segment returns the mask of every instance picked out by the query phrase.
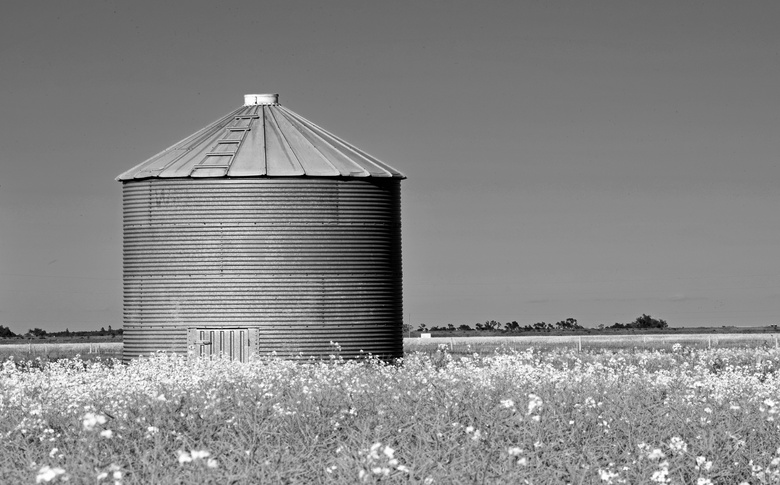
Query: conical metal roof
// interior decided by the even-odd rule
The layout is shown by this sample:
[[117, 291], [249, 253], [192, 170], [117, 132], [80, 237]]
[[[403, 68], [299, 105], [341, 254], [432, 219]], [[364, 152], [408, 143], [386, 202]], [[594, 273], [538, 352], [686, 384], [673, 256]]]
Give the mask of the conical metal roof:
[[150, 178], [227, 177], [281, 177], [302, 176], [325, 177], [385, 177], [406, 178], [402, 173], [291, 111], [278, 104], [278, 95], [274, 94], [246, 95], [243, 106], [117, 177], [119, 181]]

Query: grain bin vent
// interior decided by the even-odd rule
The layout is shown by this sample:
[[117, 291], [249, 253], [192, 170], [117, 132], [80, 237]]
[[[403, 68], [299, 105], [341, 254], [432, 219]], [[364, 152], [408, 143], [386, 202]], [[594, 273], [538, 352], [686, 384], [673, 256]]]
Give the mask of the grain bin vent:
[[275, 354], [291, 358], [329, 356], [335, 350], [331, 342], [338, 342], [346, 358], [370, 353], [391, 358], [402, 355], [402, 295], [400, 182], [405, 175], [278, 104], [278, 95], [246, 95], [243, 106], [116, 178], [123, 183], [124, 315], [124, 359], [161, 350], [210, 356], [221, 354], [242, 361], [250, 354]]

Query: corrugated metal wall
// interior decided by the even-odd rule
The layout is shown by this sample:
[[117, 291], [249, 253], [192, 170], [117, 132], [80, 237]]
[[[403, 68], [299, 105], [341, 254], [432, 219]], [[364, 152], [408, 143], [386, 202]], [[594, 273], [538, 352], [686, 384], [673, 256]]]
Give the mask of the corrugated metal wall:
[[285, 357], [326, 356], [335, 352], [330, 342], [339, 342], [344, 357], [354, 357], [363, 352], [388, 357], [402, 356], [402, 285], [400, 207], [400, 180], [387, 178], [290, 178], [192, 179], [151, 179], [123, 182], [124, 224], [124, 311], [126, 359], [165, 348], [176, 351], [186, 350], [187, 328], [251, 327], [257, 336], [256, 349], [261, 355], [273, 352]]

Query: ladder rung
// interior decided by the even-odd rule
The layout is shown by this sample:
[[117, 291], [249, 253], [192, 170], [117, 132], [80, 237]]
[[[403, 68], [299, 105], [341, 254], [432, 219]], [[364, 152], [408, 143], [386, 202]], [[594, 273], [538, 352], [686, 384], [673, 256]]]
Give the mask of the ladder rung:
[[245, 127], [227, 127], [228, 131], [234, 132], [243, 131], [251, 131], [251, 128]]
[[230, 156], [230, 157], [234, 156], [236, 152], [209, 152], [204, 155], [206, 156], [218, 156], [216, 157], [225, 156]]
[[217, 140], [217, 144], [238, 144], [242, 141], [240, 140], [227, 139], [223, 139], [221, 140]]
[[220, 165], [214, 164], [210, 164], [208, 165], [198, 165], [193, 167], [193, 170], [203, 169], [222, 168], [230, 168], [230, 164], [218, 164]]
[[258, 119], [261, 117], [258, 115], [239, 115], [241, 116], [236, 116], [235, 119]]

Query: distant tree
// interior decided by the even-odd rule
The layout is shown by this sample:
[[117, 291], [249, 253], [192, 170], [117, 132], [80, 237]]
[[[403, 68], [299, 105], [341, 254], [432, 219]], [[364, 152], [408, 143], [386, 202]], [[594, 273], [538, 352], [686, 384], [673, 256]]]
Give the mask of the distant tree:
[[66, 328], [65, 332], [65, 336], [70, 336], [70, 332], [68, 328]]
[[500, 328], [502, 324], [499, 322], [495, 320], [488, 320], [490, 321], [486, 321], [482, 328], [487, 331], [491, 331], [500, 330]]
[[426, 324], [420, 324], [417, 330], [421, 332], [426, 332], [428, 331], [427, 326]]
[[668, 324], [665, 320], [652, 318], [650, 315], [643, 314], [642, 316], [636, 318], [634, 322], [624, 324], [620, 323], [616, 323], [608, 328], [617, 329], [654, 329], [652, 328], [663, 329], [668, 328]]
[[573, 330], [582, 329], [583, 327], [578, 324], [576, 319], [572, 318], [568, 318], [565, 320], [560, 321], [555, 324], [556, 328], [560, 330]]
[[544, 322], [538, 322], [534, 324], [533, 325], [533, 330], [538, 331], [544, 331], [548, 329], [548, 325]]
[[458, 330], [465, 331], [473, 331], [473, 330], [470, 326], [466, 324], [463, 324], [458, 327]]
[[604, 330], [605, 326], [603, 323], [601, 324], [599, 324], [598, 327], [599, 330]]
[[510, 322], [507, 322], [504, 326], [507, 331], [512, 332], [518, 332], [522, 329], [521, 328], [518, 322], [514, 321]]
[[632, 323], [633, 328], [657, 328], [662, 329], [668, 327], [667, 321], [660, 319], [655, 319], [648, 315], [644, 314], [638, 318]]
[[46, 331], [39, 328], [35, 328], [28, 330], [28, 334], [35, 337], [43, 337], [47, 335]]
[[404, 323], [402, 326], [402, 330], [403, 334], [407, 335], [411, 335], [410, 334], [413, 329], [412, 325], [408, 324], [409, 323]]
[[16, 334], [9, 329], [11, 328], [0, 325], [0, 338], [12, 338], [16, 336]]
[[452, 324], [448, 324], [447, 326], [447, 330], [450, 331], [454, 331], [455, 329], [454, 325]]

